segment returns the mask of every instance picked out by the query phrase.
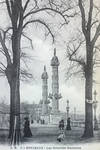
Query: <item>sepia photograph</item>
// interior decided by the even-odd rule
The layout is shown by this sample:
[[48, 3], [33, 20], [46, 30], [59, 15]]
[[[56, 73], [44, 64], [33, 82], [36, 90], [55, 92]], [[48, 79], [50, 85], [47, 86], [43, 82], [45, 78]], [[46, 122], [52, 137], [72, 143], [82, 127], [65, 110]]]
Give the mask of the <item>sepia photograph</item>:
[[100, 71], [100, 0], [0, 0], [0, 148], [3, 150], [59, 150], [100, 150], [100, 77], [99, 79]]

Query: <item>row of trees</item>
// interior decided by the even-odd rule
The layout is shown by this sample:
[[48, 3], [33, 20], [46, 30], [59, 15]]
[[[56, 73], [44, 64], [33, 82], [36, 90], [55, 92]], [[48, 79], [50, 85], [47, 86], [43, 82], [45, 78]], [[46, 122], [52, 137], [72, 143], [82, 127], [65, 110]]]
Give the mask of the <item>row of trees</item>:
[[[47, 35], [51, 34], [51, 36], [53, 40], [53, 43], [55, 38], [50, 27], [44, 20], [40, 18], [39, 13], [45, 13], [45, 15], [53, 15], [53, 17], [56, 15], [61, 18], [61, 21], [62, 25], [66, 25], [69, 23], [70, 17], [73, 17], [80, 13], [81, 16], [82, 24], [82, 29], [81, 31], [84, 36], [85, 47], [84, 51], [86, 52], [85, 59], [81, 57], [78, 57], [78, 50], [80, 50], [81, 45], [83, 42], [81, 41], [77, 48], [72, 49], [68, 43], [67, 50], [67, 52], [69, 60], [78, 64], [83, 68], [85, 80], [85, 92], [85, 101], [86, 107], [85, 128], [84, 135], [85, 137], [89, 137], [93, 136], [93, 128], [92, 105], [92, 90], [93, 84], [92, 86], [93, 80], [93, 63], [94, 65], [93, 59], [95, 47], [100, 34], [100, 26], [98, 18], [98, 15], [100, 11], [99, 8], [94, 5], [93, 0], [89, 0], [88, 2], [80, 0], [78, 0], [73, 4], [72, 0], [65, 1], [67, 0], [49, 0], [45, 1], [39, 0], [41, 1], [35, 0], [2, 0], [1, 5], [5, 6], [4, 7], [7, 11], [10, 22], [8, 27], [4, 27], [7, 29], [2, 28], [0, 31], [0, 42], [1, 46], [0, 51], [5, 57], [6, 59], [6, 63], [4, 64], [0, 61], [0, 75], [5, 74], [7, 78], [9, 84], [10, 90], [10, 124], [9, 137], [14, 140], [14, 143], [19, 143], [20, 139], [20, 85], [21, 67], [20, 63], [21, 59], [21, 56], [25, 56], [26, 55], [22, 53], [22, 35], [26, 38], [31, 41], [31, 39], [24, 34], [24, 32], [26, 28], [30, 24], [34, 23], [38, 23], [42, 25], [46, 28]], [[94, 20], [93, 16], [94, 10], [93, 11], [94, 6], [96, 8], [98, 13], [94, 15], [96, 15], [98, 20]], [[26, 70], [21, 73], [23, 74], [30, 78], [32, 74], [28, 74]], [[81, 11], [76, 13], [76, 9], [74, 9], [75, 4], [79, 9], [77, 10]], [[86, 5], [90, 7], [89, 8], [87, 12], [85, 12]], [[9, 38], [10, 40], [10, 50], [7, 42]], [[92, 38], [92, 33], [94, 33], [93, 36]], [[96, 27], [96, 30], [93, 28]], [[86, 4], [89, 3], [89, 5]]]

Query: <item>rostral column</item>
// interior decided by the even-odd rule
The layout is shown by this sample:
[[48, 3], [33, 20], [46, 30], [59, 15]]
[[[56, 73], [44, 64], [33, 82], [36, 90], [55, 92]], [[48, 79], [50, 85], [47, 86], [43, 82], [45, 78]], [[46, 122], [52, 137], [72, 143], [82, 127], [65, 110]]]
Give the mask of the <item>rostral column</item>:
[[56, 55], [56, 49], [54, 49], [54, 55], [52, 59], [51, 59], [52, 73], [52, 94], [49, 94], [49, 98], [52, 99], [52, 113], [55, 114], [59, 112], [59, 99], [61, 98], [61, 94], [59, 94], [59, 77], [58, 68], [60, 64], [57, 56]]

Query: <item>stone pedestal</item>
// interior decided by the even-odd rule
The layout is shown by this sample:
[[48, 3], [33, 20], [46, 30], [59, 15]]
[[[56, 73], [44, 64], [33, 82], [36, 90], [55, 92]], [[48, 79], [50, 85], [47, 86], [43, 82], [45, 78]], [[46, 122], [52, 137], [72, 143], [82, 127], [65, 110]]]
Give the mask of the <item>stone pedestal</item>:
[[61, 119], [66, 120], [66, 113], [62, 113], [60, 112], [58, 113], [52, 114], [51, 112], [50, 117], [50, 124], [55, 124], [59, 126], [59, 121], [63, 120]]
[[41, 120], [43, 121], [44, 119], [44, 124], [49, 124], [50, 122], [50, 115], [48, 114], [44, 115], [41, 115]]

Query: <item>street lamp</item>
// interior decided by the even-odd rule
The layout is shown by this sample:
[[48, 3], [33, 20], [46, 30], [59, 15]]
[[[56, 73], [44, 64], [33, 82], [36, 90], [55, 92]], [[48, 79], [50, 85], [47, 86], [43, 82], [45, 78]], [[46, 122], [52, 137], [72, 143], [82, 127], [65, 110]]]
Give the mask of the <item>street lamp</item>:
[[69, 100], [67, 100], [67, 104], [66, 109], [67, 113], [66, 120], [67, 121], [66, 124], [66, 130], [71, 130], [70, 119], [69, 115], [69, 111], [70, 107], [69, 106]]
[[76, 119], [76, 107], [74, 107], [74, 122]]
[[94, 94], [94, 99], [93, 103], [94, 113], [94, 130], [98, 130], [98, 124], [96, 115], [97, 105], [98, 101], [96, 99], [97, 93], [95, 89]]

